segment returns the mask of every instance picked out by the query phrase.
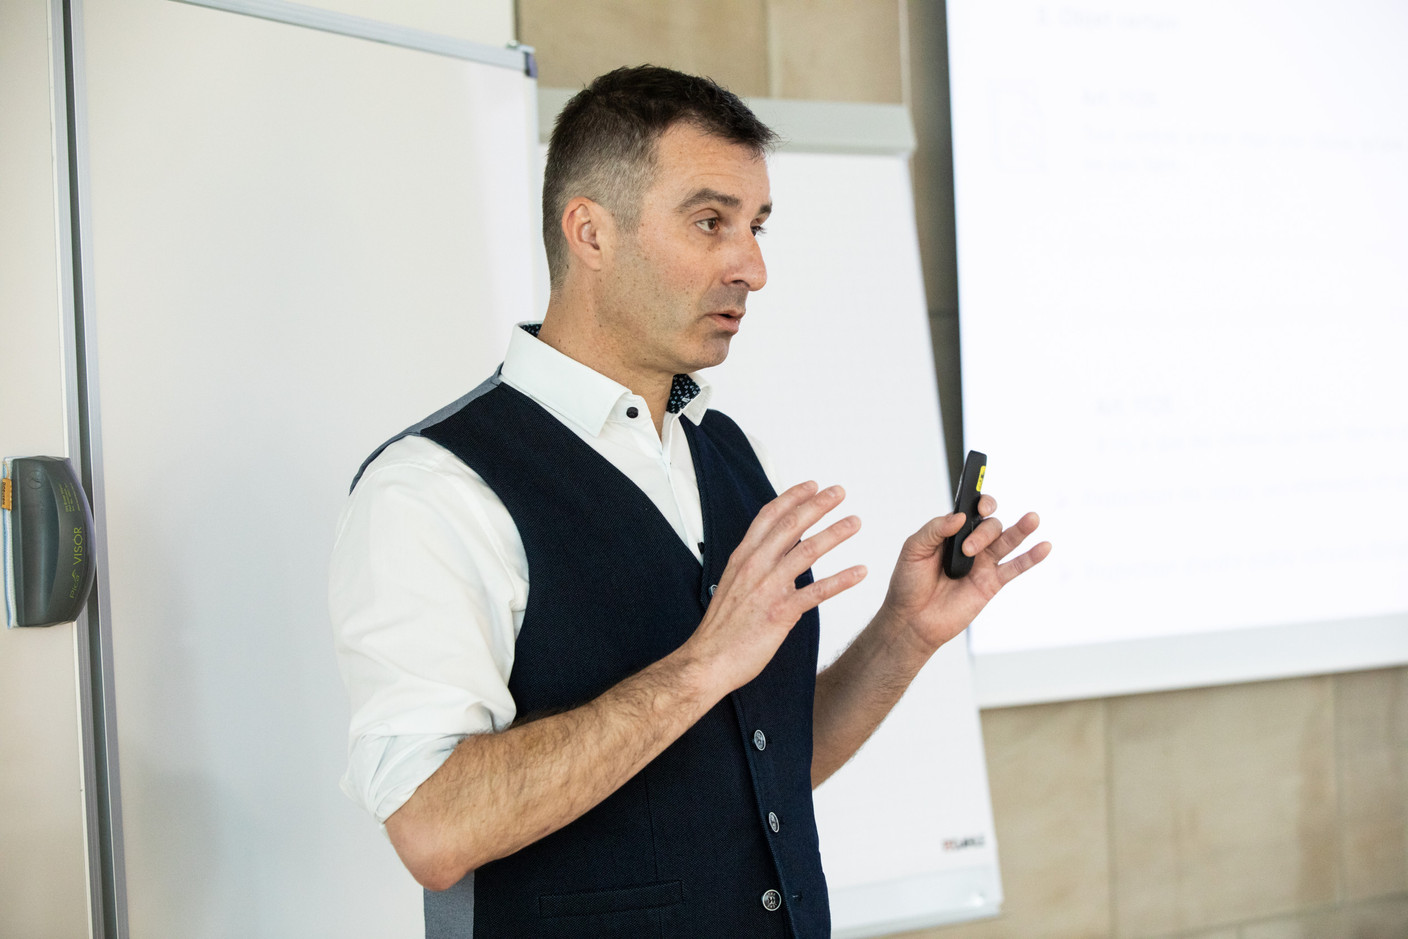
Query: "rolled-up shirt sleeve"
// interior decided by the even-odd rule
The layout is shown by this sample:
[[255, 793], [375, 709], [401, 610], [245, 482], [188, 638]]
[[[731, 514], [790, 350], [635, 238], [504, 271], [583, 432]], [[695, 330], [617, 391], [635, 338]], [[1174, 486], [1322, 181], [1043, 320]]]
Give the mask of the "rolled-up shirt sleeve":
[[520, 539], [508, 511], [477, 474], [436, 444], [414, 435], [391, 444], [367, 469], [342, 512], [331, 562], [329, 598], [338, 661], [351, 705], [348, 768], [341, 785], [345, 793], [382, 822], [404, 804], [466, 735], [506, 729], [517, 713], [507, 685], [527, 597], [527, 567]]

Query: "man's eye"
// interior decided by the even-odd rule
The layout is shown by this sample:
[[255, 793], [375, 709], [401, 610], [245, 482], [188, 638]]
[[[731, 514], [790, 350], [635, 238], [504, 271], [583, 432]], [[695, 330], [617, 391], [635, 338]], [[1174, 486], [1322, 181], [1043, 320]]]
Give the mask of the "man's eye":
[[766, 234], [766, 229], [763, 225], [760, 224], [752, 226], [752, 232], [755, 237]]
[[718, 231], [720, 219], [712, 217], [699, 220], [696, 224], [704, 230], [708, 232]]

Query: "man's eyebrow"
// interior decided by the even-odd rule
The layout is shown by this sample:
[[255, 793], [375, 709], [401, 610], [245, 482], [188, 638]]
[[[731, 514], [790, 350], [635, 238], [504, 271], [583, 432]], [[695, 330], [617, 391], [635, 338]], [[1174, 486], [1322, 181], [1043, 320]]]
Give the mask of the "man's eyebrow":
[[[736, 209], [742, 206], [742, 201], [736, 196], [707, 187], [697, 190], [680, 203], [677, 210], [682, 213], [688, 212], [701, 206], [712, 204], [721, 205], [728, 208]], [[763, 216], [770, 215], [772, 208], [771, 203], [765, 203], [759, 210], [757, 214]]]

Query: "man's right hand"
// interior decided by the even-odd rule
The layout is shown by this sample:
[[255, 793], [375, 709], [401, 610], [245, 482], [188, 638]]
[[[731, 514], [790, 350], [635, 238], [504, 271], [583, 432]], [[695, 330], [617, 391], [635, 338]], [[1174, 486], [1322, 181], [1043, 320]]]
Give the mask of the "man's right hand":
[[403, 862], [421, 884], [433, 890], [447, 889], [481, 864], [509, 854], [568, 824], [608, 796], [677, 739], [725, 695], [752, 679], [764, 668], [804, 612], [862, 580], [866, 570], [858, 565], [797, 590], [794, 580], [824, 554], [859, 529], [859, 519], [846, 518], [803, 541], [801, 536], [841, 502], [845, 494], [837, 486], [818, 492], [815, 483], [804, 483], [788, 490], [761, 510], [725, 569], [707, 613], [691, 638], [672, 654], [624, 680], [587, 704], [495, 733], [468, 737], [386, 822], [386, 831]]
[[761, 509], [726, 566], [701, 625], [680, 651], [695, 657], [718, 684], [719, 698], [758, 676], [803, 614], [824, 601], [861, 582], [867, 569], [859, 564], [798, 589], [794, 581], [825, 554], [860, 530], [860, 518], [849, 515], [802, 541], [803, 534], [844, 501], [845, 493], [839, 485], [818, 491], [817, 484], [809, 481], [792, 487]]

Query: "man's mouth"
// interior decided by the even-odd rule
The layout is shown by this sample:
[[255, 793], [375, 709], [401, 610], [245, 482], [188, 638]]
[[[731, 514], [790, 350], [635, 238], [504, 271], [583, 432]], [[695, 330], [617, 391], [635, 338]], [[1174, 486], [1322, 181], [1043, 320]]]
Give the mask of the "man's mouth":
[[712, 313], [709, 316], [714, 319], [717, 324], [731, 333], [737, 333], [740, 327], [741, 320], [744, 314], [741, 310], [725, 310]]

